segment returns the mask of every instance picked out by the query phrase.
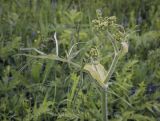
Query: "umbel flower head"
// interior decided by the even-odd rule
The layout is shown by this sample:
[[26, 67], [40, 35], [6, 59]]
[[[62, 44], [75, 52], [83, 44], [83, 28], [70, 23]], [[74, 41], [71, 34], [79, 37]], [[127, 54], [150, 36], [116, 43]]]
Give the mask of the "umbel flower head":
[[126, 36], [125, 31], [123, 27], [124, 26], [122, 26], [118, 24], [117, 23], [117, 18], [114, 16], [106, 17], [102, 17], [102, 14], [98, 9], [97, 14], [97, 19], [92, 20], [93, 25], [93, 29], [98, 32], [104, 32], [109, 31], [107, 32], [111, 33], [115, 40], [119, 41], [124, 40], [125, 36]]
[[101, 10], [98, 9], [97, 11], [96, 9], [97, 19], [92, 20], [93, 26], [96, 30], [101, 30], [102, 31], [107, 30], [114, 27], [116, 23], [116, 17], [115, 16], [107, 17], [102, 17], [102, 13]]
[[116, 17], [114, 16], [108, 17], [104, 17], [104, 18], [99, 16], [98, 19], [96, 19], [92, 20], [93, 25], [96, 30], [99, 30], [103, 31], [107, 29], [109, 30], [109, 29], [114, 27], [116, 22]]

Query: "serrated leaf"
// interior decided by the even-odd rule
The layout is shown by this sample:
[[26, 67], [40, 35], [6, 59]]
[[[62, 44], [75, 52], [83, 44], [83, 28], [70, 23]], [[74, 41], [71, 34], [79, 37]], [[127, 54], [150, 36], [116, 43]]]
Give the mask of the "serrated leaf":
[[103, 84], [107, 76], [107, 72], [104, 67], [104, 66], [99, 63], [97, 64], [87, 64], [84, 66], [84, 70], [88, 71], [92, 77], [93, 78], [100, 84]]

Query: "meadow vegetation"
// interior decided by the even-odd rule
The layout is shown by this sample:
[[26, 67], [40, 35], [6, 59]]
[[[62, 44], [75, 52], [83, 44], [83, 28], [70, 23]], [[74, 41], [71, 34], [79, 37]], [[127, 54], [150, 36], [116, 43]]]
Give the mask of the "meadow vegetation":
[[[119, 43], [117, 47], [119, 51], [124, 49], [121, 42], [125, 41], [130, 46], [127, 49], [127, 54], [121, 56], [111, 76], [107, 81], [108, 117], [109, 121], [160, 121], [160, 11], [160, 0], [69, 0], [0, 0], [0, 121], [103, 121], [101, 105], [102, 101], [100, 87], [101, 83], [88, 68], [86, 69], [86, 64], [99, 63], [104, 74], [108, 72], [114, 57], [114, 49], [111, 42], [112, 37]], [[116, 21], [119, 30], [112, 26], [110, 30], [109, 26], [115, 24]], [[104, 20], [112, 21], [108, 23]], [[108, 30], [108, 34], [103, 33]], [[97, 87], [97, 81], [100, 85]]]

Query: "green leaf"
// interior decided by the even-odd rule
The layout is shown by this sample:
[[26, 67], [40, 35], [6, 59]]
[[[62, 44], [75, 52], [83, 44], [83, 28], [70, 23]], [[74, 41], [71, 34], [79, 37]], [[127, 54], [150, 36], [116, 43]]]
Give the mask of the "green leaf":
[[42, 66], [41, 64], [37, 63], [33, 63], [32, 66], [32, 75], [33, 77], [37, 82], [40, 78], [40, 73]]

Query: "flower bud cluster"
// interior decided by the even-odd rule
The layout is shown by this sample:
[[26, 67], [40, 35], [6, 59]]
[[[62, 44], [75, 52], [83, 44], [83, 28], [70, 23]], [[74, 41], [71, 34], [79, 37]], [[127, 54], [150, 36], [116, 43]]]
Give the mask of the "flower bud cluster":
[[124, 28], [116, 23], [116, 18], [115, 16], [107, 17], [103, 17], [99, 15], [98, 16], [96, 20], [95, 18], [92, 22], [93, 24], [93, 28], [97, 31], [106, 31], [110, 32], [113, 36], [115, 40], [120, 41], [124, 39], [126, 35], [125, 36]]
[[116, 21], [116, 17], [114, 16], [102, 18], [104, 17], [100, 16], [99, 15], [98, 19], [96, 19], [92, 21], [93, 25], [96, 30], [100, 30], [105, 31], [103, 30], [109, 29], [115, 25]]
[[90, 55], [91, 56], [95, 58], [99, 56], [99, 53], [96, 47], [92, 48], [91, 49], [89, 53]]
[[120, 31], [117, 31], [114, 35], [113, 33], [113, 38], [114, 36], [115, 40], [119, 41], [123, 40], [123, 39], [125, 36], [125, 34]]

